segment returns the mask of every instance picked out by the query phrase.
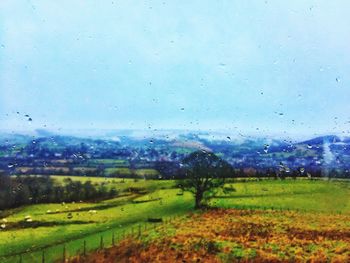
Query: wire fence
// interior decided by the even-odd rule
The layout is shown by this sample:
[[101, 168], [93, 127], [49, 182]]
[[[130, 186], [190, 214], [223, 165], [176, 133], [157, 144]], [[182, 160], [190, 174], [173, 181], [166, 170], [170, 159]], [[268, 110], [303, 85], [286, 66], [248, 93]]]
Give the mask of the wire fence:
[[1, 262], [8, 263], [29, 263], [36, 262], [34, 263], [69, 262], [70, 258], [77, 256], [86, 256], [90, 253], [92, 253], [102, 249], [112, 247], [118, 245], [119, 242], [127, 238], [140, 238], [150, 231], [155, 230], [161, 226], [171, 222], [179, 216], [173, 216], [171, 217], [165, 217], [154, 220], [148, 219], [141, 223], [136, 223], [123, 228], [114, 228], [78, 239], [70, 240], [61, 244], [57, 244], [43, 248], [39, 248], [34, 251], [29, 251], [13, 255], [5, 256]]

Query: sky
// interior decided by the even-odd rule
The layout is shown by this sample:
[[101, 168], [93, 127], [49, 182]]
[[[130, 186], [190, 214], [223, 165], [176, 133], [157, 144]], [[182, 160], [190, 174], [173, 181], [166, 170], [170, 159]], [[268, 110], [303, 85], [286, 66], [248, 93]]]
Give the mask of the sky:
[[350, 126], [350, 1], [309, 1], [305, 0], [281, 1], [262, 0], [258, 1], [203, 1], [120, 1], [64, 0], [58, 1], [0, 0], [0, 129], [15, 131], [31, 130], [39, 128], [51, 130], [70, 129], [162, 129], [225, 130], [265, 135], [282, 134], [349, 134]]

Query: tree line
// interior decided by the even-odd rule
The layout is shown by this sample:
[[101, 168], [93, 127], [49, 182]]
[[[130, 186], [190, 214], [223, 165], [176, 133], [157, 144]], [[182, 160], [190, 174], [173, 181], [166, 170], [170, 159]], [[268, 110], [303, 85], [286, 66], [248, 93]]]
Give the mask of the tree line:
[[43, 203], [77, 202], [82, 201], [86, 201], [100, 199], [107, 199], [118, 195], [117, 189], [113, 188], [108, 189], [104, 184], [95, 185], [90, 181], [83, 182], [72, 180], [69, 178], [64, 179], [63, 183], [59, 185], [54, 183], [54, 180], [49, 176], [16, 176], [16, 177], [0, 174], [0, 209], [5, 209], [18, 207], [24, 205]]

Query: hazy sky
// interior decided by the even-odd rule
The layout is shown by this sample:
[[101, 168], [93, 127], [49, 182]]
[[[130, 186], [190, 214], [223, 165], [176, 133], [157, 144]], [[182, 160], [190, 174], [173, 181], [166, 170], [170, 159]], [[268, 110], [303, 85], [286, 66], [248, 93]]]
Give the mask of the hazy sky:
[[[307, 134], [322, 133], [349, 133], [350, 126], [350, 1], [294, 1], [245, 1], [119, 1], [72, 1], [0, 0], [0, 129], [24, 130], [41, 127], [50, 129], [85, 128], [136, 128], [223, 129], [270, 134], [287, 132]], [[31, 122], [27, 120], [26, 113], [32, 118]]]

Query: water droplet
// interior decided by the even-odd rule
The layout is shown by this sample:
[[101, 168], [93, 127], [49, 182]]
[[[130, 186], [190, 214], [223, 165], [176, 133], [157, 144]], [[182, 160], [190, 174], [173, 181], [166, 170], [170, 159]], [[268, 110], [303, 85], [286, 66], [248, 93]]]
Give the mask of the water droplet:
[[11, 168], [15, 166], [16, 165], [12, 163], [8, 163], [7, 167], [8, 165], [8, 168]]
[[184, 108], [182, 106], [181, 111], [184, 111]]
[[338, 76], [336, 79], [336, 82], [340, 83], [338, 82], [340, 82], [340, 78]]
[[310, 144], [308, 144], [307, 147], [308, 149], [312, 149], [314, 147]]
[[227, 136], [227, 138], [230, 142], [231, 141], [231, 137], [229, 136]]
[[270, 145], [266, 144], [264, 146], [264, 152], [267, 153], [268, 153], [268, 148], [269, 150]]

